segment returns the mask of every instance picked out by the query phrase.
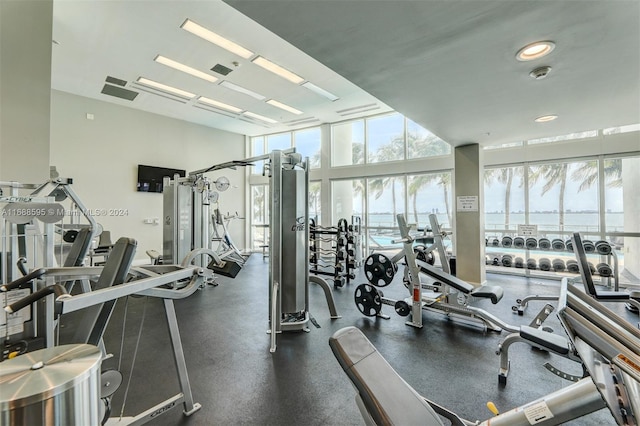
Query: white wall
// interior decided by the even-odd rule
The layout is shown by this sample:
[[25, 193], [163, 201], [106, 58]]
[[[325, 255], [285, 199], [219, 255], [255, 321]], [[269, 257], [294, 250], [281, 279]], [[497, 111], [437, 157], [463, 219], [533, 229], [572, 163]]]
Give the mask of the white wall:
[[[162, 218], [162, 194], [136, 192], [137, 164], [191, 170], [196, 170], [227, 161], [246, 158], [244, 136], [100, 101], [53, 90], [51, 94], [51, 142], [50, 149], [51, 165], [56, 166], [60, 176], [73, 178], [74, 189], [88, 209], [122, 209], [127, 211], [126, 216], [95, 217], [105, 230], [110, 230], [114, 241], [121, 236], [134, 237], [138, 242], [137, 259], [146, 259], [145, 251], [151, 249], [162, 251], [162, 225], [143, 224], [144, 218]], [[222, 176], [229, 177], [232, 187], [219, 195], [221, 212], [238, 212], [243, 217], [245, 210], [245, 170], [229, 170], [207, 174], [212, 179]], [[230, 230], [232, 237], [237, 244], [245, 240], [244, 223], [233, 223]], [[87, 119], [88, 113], [93, 114], [94, 120]]]
[[52, 28], [53, 0], [41, 1], [0, 1], [0, 181], [17, 181], [25, 183], [38, 183], [49, 177], [49, 134]]

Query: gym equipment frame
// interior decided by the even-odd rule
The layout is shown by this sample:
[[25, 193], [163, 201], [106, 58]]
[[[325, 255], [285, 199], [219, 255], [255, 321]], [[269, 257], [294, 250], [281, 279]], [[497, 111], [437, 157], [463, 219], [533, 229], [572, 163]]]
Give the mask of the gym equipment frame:
[[[193, 401], [173, 300], [188, 297], [203, 285], [203, 281], [212, 278], [212, 271], [191, 264], [192, 260], [203, 253], [198, 251], [188, 255], [180, 265], [161, 265], [130, 268], [135, 252], [136, 241], [128, 238], [121, 238], [114, 247], [113, 252], [104, 267], [41, 268], [9, 284], [2, 286], [1, 291], [8, 291], [29, 281], [41, 278], [48, 282], [58, 281], [106, 278], [110, 286], [86, 293], [71, 296], [60, 284], [52, 284], [4, 308], [9, 313], [15, 312], [43, 298], [49, 299], [55, 307], [55, 316], [82, 310], [88, 318], [79, 325], [75, 334], [89, 344], [98, 346], [112, 312], [116, 300], [121, 297], [136, 295], [162, 298], [180, 387], [180, 392], [134, 417], [110, 418], [106, 424], [141, 425], [151, 420], [182, 402], [184, 415], [189, 416], [200, 409], [201, 405]], [[54, 336], [55, 318], [48, 318], [48, 334]], [[128, 273], [135, 280], [123, 283]], [[182, 281], [188, 281], [187, 285], [177, 285]]]
[[480, 423], [463, 419], [451, 411], [421, 396], [406, 382], [396, 372], [359, 329], [350, 326], [337, 331], [329, 340], [329, 344], [336, 358], [356, 389], [356, 402], [367, 425], [407, 424], [443, 425], [442, 416], [457, 426], [506, 426], [557, 425], [607, 407], [618, 425], [637, 425], [640, 418], [640, 331], [595, 300], [576, 289], [565, 280], [562, 285], [558, 317], [589, 375], [576, 383], [547, 395], [535, 401], [503, 413]]
[[[495, 304], [499, 302], [503, 295], [503, 288], [495, 286], [485, 286], [475, 287], [468, 283], [438, 269], [426, 262], [417, 260], [413, 247], [414, 237], [409, 235], [409, 228], [403, 214], [397, 214], [397, 220], [402, 238], [394, 242], [403, 242], [403, 251], [394, 256], [390, 263], [403, 255], [407, 264], [410, 286], [411, 297], [403, 302], [385, 298], [373, 287], [364, 284], [358, 287], [354, 297], [359, 310], [366, 315], [371, 316], [379, 315], [382, 304], [393, 305], [399, 314], [404, 315], [408, 310], [410, 304], [411, 320], [405, 323], [418, 328], [422, 328], [422, 309], [443, 313], [450, 317], [454, 316], [483, 326], [487, 329], [498, 332], [504, 329], [511, 332], [519, 331], [519, 327], [508, 324], [485, 310], [468, 305], [473, 297], [488, 298]], [[375, 268], [382, 270], [387, 277], [385, 281], [390, 283], [396, 269], [383, 266]], [[421, 272], [436, 280], [435, 284], [422, 284], [419, 278]], [[368, 313], [360, 307], [371, 308]], [[436, 291], [422, 292], [423, 288]], [[365, 272], [367, 268], [367, 262], [365, 262]]]

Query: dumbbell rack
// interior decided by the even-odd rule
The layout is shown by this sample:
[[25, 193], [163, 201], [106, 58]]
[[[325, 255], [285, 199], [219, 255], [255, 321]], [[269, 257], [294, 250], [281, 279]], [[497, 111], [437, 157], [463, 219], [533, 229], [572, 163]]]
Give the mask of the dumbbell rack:
[[[547, 253], [554, 253], [558, 256], [567, 255], [573, 255], [573, 251], [566, 248], [565, 243], [559, 239], [550, 240], [543, 237], [538, 239], [531, 237], [520, 237], [525, 239], [525, 245], [520, 247], [510, 244], [504, 244], [507, 240], [516, 241], [517, 237], [503, 236], [501, 240], [495, 237], [486, 239], [486, 248], [513, 248], [524, 251], [527, 261], [522, 265], [518, 265], [514, 260], [514, 254], [495, 252], [486, 255], [486, 261], [487, 265], [498, 266], [491, 272], [502, 273], [511, 273], [504, 270], [514, 268], [525, 270], [529, 275], [529, 271], [539, 271], [551, 273], [561, 273], [578, 274], [577, 263], [573, 258], [567, 261], [567, 265], [560, 259], [553, 259], [541, 258], [546, 260], [545, 267], [541, 268], [539, 264], [530, 264], [529, 253], [533, 251]], [[595, 243], [587, 240], [593, 247], [589, 250], [585, 250], [589, 254], [607, 257], [607, 262], [597, 264], [610, 269], [612, 273], [604, 274], [599, 273], [595, 266], [592, 270], [592, 275], [601, 277], [601, 284], [611, 287], [611, 281], [613, 277], [613, 287], [617, 291], [619, 287], [619, 272], [617, 255], [608, 242], [602, 240]], [[595, 248], [601, 244], [605, 244], [608, 249], [600, 252]], [[561, 261], [562, 267], [555, 267], [556, 261]], [[567, 266], [571, 263], [575, 264], [574, 271]], [[558, 241], [562, 243], [562, 249], [559, 249]], [[536, 242], [534, 246], [530, 240]]]
[[310, 268], [309, 272], [312, 274], [329, 276], [333, 277], [334, 288], [342, 287], [350, 282], [351, 279], [355, 279], [354, 263], [350, 258], [354, 251], [348, 247], [350, 234], [348, 225], [346, 219], [339, 219], [337, 227], [324, 227], [318, 226], [314, 220], [310, 218], [309, 243], [309, 254]]

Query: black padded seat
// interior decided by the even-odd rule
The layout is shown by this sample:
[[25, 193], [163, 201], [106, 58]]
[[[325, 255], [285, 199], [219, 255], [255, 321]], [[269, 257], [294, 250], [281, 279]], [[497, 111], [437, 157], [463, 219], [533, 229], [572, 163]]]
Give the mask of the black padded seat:
[[[110, 255], [107, 259], [100, 275], [93, 289], [98, 290], [125, 283], [130, 268], [135, 255], [137, 244], [136, 240], [131, 238], [122, 237], [116, 242]], [[117, 299], [95, 305], [82, 309], [83, 315], [82, 320], [78, 323], [73, 342], [78, 343], [86, 343], [98, 346], [106, 327]]]
[[452, 275], [448, 274], [441, 270], [427, 263], [422, 261], [416, 260], [416, 263], [422, 272], [447, 285], [456, 289], [461, 292], [466, 294], [470, 294], [475, 288], [474, 286]]
[[569, 346], [566, 338], [552, 333], [546, 332], [540, 329], [527, 326], [521, 326], [520, 331], [520, 336], [525, 339], [535, 343], [544, 348], [562, 355], [567, 355], [569, 352]]
[[443, 422], [433, 409], [409, 384], [405, 382], [382, 356], [361, 331], [355, 327], [350, 326], [336, 331], [329, 340], [329, 344], [335, 356], [349, 378], [355, 386], [368, 413], [377, 425], [407, 425], [444, 426]]
[[471, 296], [479, 298], [489, 298], [493, 304], [497, 304], [502, 298], [504, 294], [503, 288], [498, 286], [489, 286], [485, 285], [474, 289], [470, 293]]

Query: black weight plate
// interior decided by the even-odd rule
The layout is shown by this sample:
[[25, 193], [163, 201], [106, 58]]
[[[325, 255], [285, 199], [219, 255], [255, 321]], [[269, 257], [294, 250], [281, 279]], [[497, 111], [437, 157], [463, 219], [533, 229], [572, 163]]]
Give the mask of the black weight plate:
[[363, 315], [372, 317], [377, 316], [380, 312], [382, 307], [382, 303], [380, 299], [380, 295], [375, 287], [368, 284], [360, 284], [356, 289], [354, 295], [354, 300], [358, 309]]
[[400, 300], [395, 303], [394, 307], [397, 314], [404, 317], [409, 315], [411, 311], [411, 309], [408, 303], [402, 300]]
[[391, 260], [381, 253], [373, 253], [365, 259], [364, 271], [368, 281], [375, 286], [382, 287], [389, 285], [392, 281], [395, 275], [396, 269]]

